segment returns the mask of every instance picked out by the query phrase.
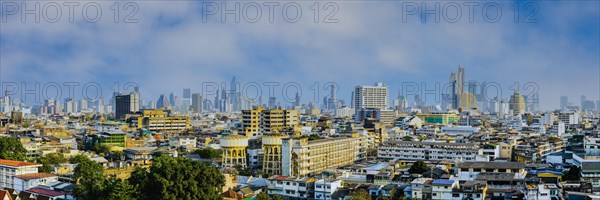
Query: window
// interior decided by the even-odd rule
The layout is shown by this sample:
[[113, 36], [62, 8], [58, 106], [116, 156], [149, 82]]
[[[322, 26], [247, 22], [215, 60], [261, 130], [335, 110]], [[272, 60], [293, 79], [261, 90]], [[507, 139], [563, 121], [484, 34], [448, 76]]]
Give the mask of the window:
[[431, 195], [436, 196], [437, 196], [437, 193], [434, 193]]

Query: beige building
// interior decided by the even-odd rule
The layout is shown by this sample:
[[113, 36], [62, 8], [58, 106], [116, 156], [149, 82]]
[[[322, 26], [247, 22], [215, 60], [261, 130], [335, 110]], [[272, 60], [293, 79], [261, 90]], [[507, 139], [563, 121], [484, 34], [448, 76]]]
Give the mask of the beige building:
[[138, 117], [138, 128], [144, 128], [150, 131], [163, 132], [180, 132], [186, 130], [190, 128], [190, 120], [188, 116], [168, 116], [164, 110], [143, 110], [143, 116]]
[[244, 133], [248, 137], [255, 137], [260, 136], [264, 134], [269, 134], [283, 131], [285, 129], [290, 129], [296, 131], [296, 129], [299, 129], [299, 116], [297, 110], [282, 110], [278, 109], [270, 110], [266, 110], [260, 106], [255, 109], [251, 110], [242, 110], [242, 127], [240, 131]]
[[317, 174], [329, 169], [334, 169], [355, 163], [355, 161], [363, 159], [365, 155], [366, 138], [354, 132], [351, 136], [338, 137], [309, 141], [306, 139], [282, 139], [282, 175], [289, 176], [303, 177], [312, 174]]

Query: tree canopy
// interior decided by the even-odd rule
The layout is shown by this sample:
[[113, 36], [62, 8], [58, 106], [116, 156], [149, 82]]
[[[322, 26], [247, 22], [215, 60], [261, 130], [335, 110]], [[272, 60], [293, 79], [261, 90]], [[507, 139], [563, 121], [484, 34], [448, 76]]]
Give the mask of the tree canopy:
[[569, 171], [562, 176], [562, 180], [565, 181], [579, 181], [581, 178], [581, 170], [579, 167], [575, 166], [574, 166], [570, 168]]
[[46, 155], [41, 157], [38, 159], [38, 163], [42, 164], [42, 167], [39, 168], [39, 171], [44, 172], [48, 172], [48, 173], [52, 171], [52, 165], [55, 165], [65, 163], [67, 162], [67, 159], [60, 153], [50, 153]]
[[352, 200], [370, 200], [371, 198], [368, 192], [367, 191], [363, 189], [358, 189], [360, 190], [350, 192], [349, 195], [350, 196]]
[[216, 150], [210, 147], [207, 147], [207, 148], [196, 150], [195, 153], [199, 155], [201, 158], [208, 159], [218, 158], [222, 157], [222, 153], [220, 150]]
[[414, 174], [424, 174], [422, 173], [432, 170], [422, 161], [417, 161], [408, 169], [409, 173]]
[[106, 183], [106, 179], [103, 173], [103, 168], [100, 164], [85, 157], [85, 159], [80, 160], [76, 167], [74, 171], [73, 179], [76, 184], [75, 188], [73, 192], [76, 198], [84, 200], [89, 199], [103, 199], [99, 197], [104, 197], [105, 193]]
[[19, 140], [9, 137], [0, 137], [0, 159], [14, 160], [18, 160], [21, 161], [25, 160], [27, 151], [23, 146]]
[[213, 166], [208, 165], [185, 158], [173, 158], [165, 156], [160, 156], [155, 158], [148, 174], [140, 180], [139, 174], [135, 174], [136, 179], [130, 179], [132, 184], [138, 186], [142, 195], [148, 199], [220, 199], [220, 193], [221, 189], [224, 185], [224, 176]]

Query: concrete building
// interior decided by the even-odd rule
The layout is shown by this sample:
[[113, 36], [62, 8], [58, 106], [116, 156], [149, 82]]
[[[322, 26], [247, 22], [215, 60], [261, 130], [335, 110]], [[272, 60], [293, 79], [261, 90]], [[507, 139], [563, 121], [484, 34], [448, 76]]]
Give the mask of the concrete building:
[[222, 148], [222, 161], [223, 159], [222, 167], [226, 167], [233, 168], [239, 165], [243, 167], [247, 167], [246, 153], [246, 149], [248, 146], [248, 140], [245, 136], [234, 134], [233, 134], [222, 137], [220, 140], [220, 145]]
[[258, 137], [262, 135], [267, 134], [284, 131], [282, 130], [286, 129], [290, 129], [295, 131], [298, 127], [299, 123], [299, 116], [297, 110], [266, 110], [260, 106], [256, 108], [251, 110], [242, 110], [242, 117], [241, 115], [242, 124], [240, 132], [241, 132], [248, 137]]
[[38, 173], [38, 168], [42, 166], [41, 164], [32, 163], [10, 160], [6, 160], [0, 159], [0, 188], [13, 188], [15, 183], [15, 176], [25, 175], [30, 174], [34, 174]]
[[366, 138], [354, 132], [351, 137], [338, 137], [308, 141], [306, 138], [302, 139], [291, 139], [287, 138], [282, 140], [282, 175], [287, 176], [292, 176], [303, 177], [312, 174], [318, 174], [328, 169], [333, 169], [352, 164], [356, 161], [364, 158], [366, 141]]
[[388, 141], [378, 148], [378, 158], [406, 160], [420, 160], [453, 161], [475, 161], [477, 157], [483, 155], [483, 150], [475, 144], [469, 143], [452, 143], [430, 142], [406, 141]]
[[517, 178], [524, 179], [528, 172], [525, 169], [525, 163], [519, 162], [461, 162], [456, 165], [457, 171], [458, 169], [456, 176], [458, 180], [464, 181], [471, 180], [475, 180], [480, 173], [515, 173]]
[[190, 120], [188, 116], [168, 116], [164, 110], [144, 110], [142, 116], [138, 117], [138, 128], [144, 128], [150, 131], [163, 132], [178, 132], [183, 131], [190, 128]]
[[139, 94], [135, 92], [133, 92], [127, 95], [117, 95], [115, 98], [115, 115], [116, 119], [121, 120], [125, 120], [126, 115], [134, 112], [138, 112], [140, 108], [139, 101]]

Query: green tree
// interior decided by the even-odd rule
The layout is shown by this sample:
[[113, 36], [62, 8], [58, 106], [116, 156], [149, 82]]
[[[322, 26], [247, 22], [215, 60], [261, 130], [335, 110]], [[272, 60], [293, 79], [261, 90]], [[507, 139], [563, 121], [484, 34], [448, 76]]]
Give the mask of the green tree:
[[213, 166], [181, 157], [175, 158], [164, 156], [155, 157], [149, 172], [146, 181], [141, 183], [137, 182], [131, 184], [141, 184], [140, 190], [147, 199], [221, 199], [220, 194], [221, 189], [224, 185], [224, 176]]
[[73, 192], [76, 198], [85, 200], [88, 199], [104, 199], [105, 191], [104, 189], [106, 185], [106, 180], [103, 173], [103, 167], [98, 163], [89, 159], [88, 160], [86, 156], [86, 160], [83, 160], [78, 163], [74, 171], [73, 179], [76, 184], [75, 188]]
[[410, 136], [405, 136], [401, 139], [404, 141], [413, 141], [413, 138]]
[[350, 196], [352, 200], [370, 200], [371, 198], [367, 191], [363, 189], [358, 189], [360, 190], [350, 192], [349, 195]]
[[125, 155], [123, 151], [113, 151], [115, 152], [111, 152], [111, 159], [114, 161], [118, 161], [123, 160]]
[[201, 158], [208, 159], [218, 158], [222, 157], [222, 153], [220, 150], [216, 150], [210, 147], [207, 147], [207, 148], [196, 150], [195, 153], [199, 155]]
[[581, 178], [581, 170], [579, 167], [575, 166], [574, 166], [570, 168], [569, 171], [562, 176], [562, 180], [565, 181], [579, 181]]
[[236, 165], [235, 167], [238, 172], [238, 175], [245, 176], [252, 176], [253, 174], [252, 170], [241, 165]]
[[265, 191], [260, 192], [256, 197], [256, 200], [272, 200]]
[[0, 137], [0, 159], [14, 160], [18, 160], [21, 161], [25, 160], [27, 151], [23, 146], [19, 140], [9, 137]]
[[133, 187], [133, 191], [137, 194], [135, 196], [139, 197], [139, 199], [146, 199], [144, 195], [146, 194], [142, 192], [142, 191], [148, 180], [148, 172], [145, 168], [137, 167], [136, 168], [131, 174], [130, 178], [128, 179], [128, 183]]
[[105, 186], [105, 192], [104, 192], [107, 197], [106, 199], [132, 200], [134, 200], [138, 199], [137, 194], [135, 190], [135, 187], [128, 183], [128, 181], [119, 179], [113, 176], [112, 176], [105, 181], [106, 185]]
[[414, 174], [421, 174], [423, 173], [432, 170], [422, 161], [417, 161], [408, 169], [409, 173]]
[[73, 164], [77, 164], [82, 162], [85, 161], [90, 160], [86, 155], [82, 154], [77, 154], [79, 155], [71, 156], [69, 159], [69, 163]]
[[67, 159], [60, 153], [50, 153], [38, 159], [38, 163], [42, 164], [42, 167], [39, 168], [39, 171], [44, 172], [50, 173], [52, 170], [52, 166], [64, 163], [68, 162], [67, 161]]

